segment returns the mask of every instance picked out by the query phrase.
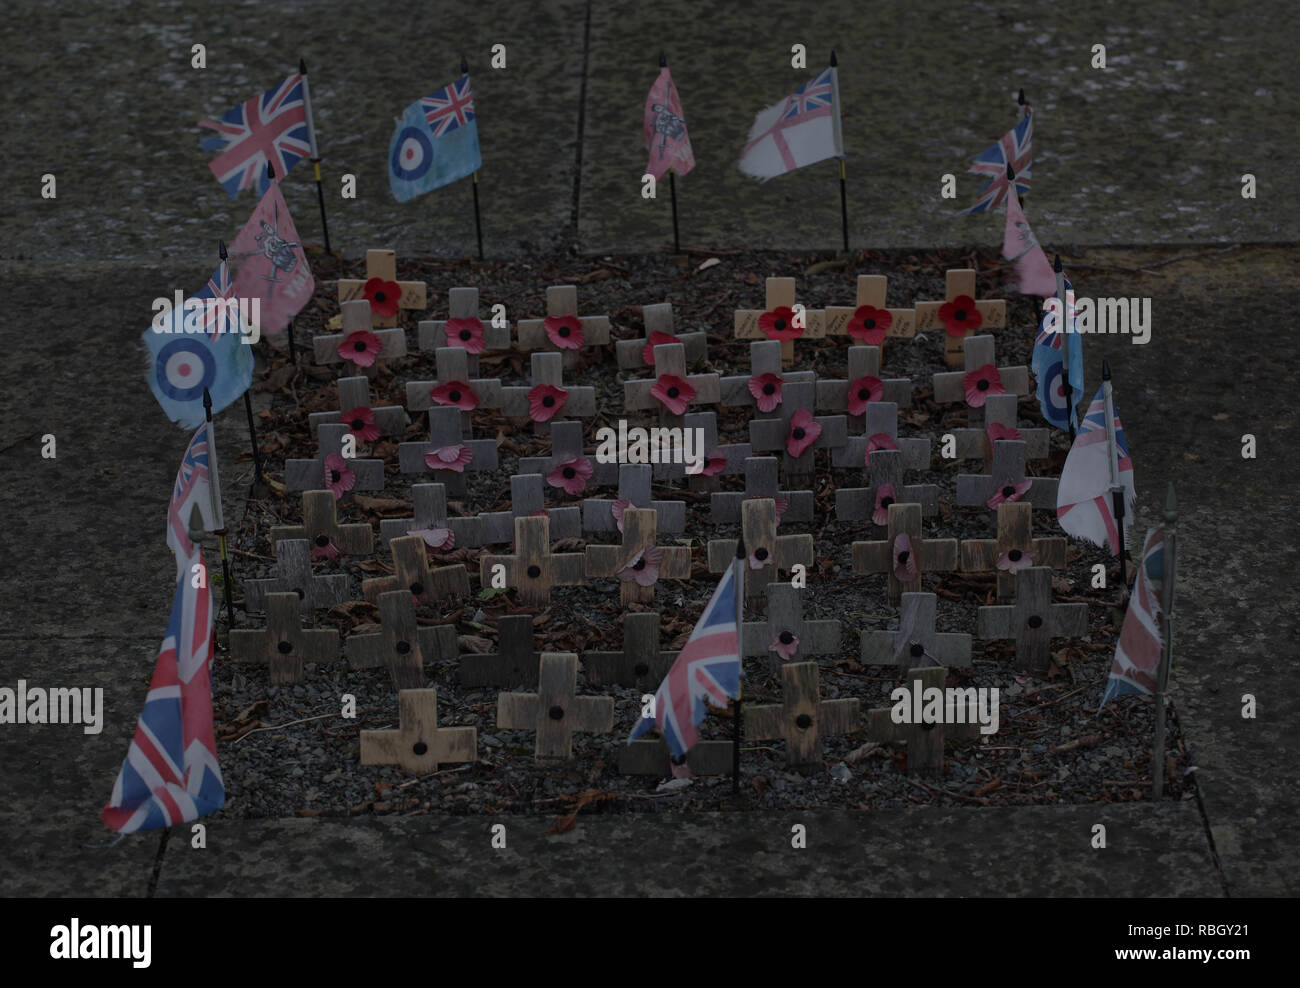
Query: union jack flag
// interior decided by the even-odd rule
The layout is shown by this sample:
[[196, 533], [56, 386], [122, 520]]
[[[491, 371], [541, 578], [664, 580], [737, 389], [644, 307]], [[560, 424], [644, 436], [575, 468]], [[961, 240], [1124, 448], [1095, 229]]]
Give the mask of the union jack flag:
[[[1108, 381], [1103, 383], [1089, 407], [1062, 471], [1058, 491], [1057, 511], [1059, 524], [1069, 534], [1100, 545], [1108, 544], [1113, 554], [1118, 555], [1122, 549], [1111, 494], [1111, 455], [1106, 426], [1107, 405], [1113, 406]], [[1113, 412], [1119, 481], [1124, 490], [1125, 517], [1132, 518], [1135, 499], [1133, 465], [1118, 413]]]
[[996, 143], [975, 157], [969, 171], [973, 173], [989, 175], [992, 180], [980, 193], [975, 203], [960, 215], [979, 213], [994, 209], [1003, 203], [1010, 185], [1006, 174], [1008, 161], [1014, 171], [1017, 194], [1021, 195], [1029, 190], [1031, 183], [1033, 113], [1027, 106], [1024, 118]]
[[198, 547], [189, 539], [188, 522], [195, 505], [199, 508], [206, 526], [210, 529], [222, 527], [213, 516], [211, 488], [209, 424], [205, 422], [194, 434], [188, 446], [177, 474], [167, 513], [167, 542], [174, 552], [178, 567], [178, 576], [184, 576]]
[[231, 197], [235, 198], [242, 189], [255, 188], [260, 196], [265, 192], [271, 181], [267, 174], [267, 162], [273, 165], [276, 179], [282, 179], [297, 161], [310, 155], [311, 148], [302, 75], [295, 73], [284, 80], [279, 86], [236, 106], [217, 120], [200, 121], [199, 126], [216, 130], [218, 134], [201, 139], [201, 149], [223, 152], [209, 163], [210, 169]]
[[832, 112], [834, 105], [831, 69], [828, 68], [787, 97], [785, 110], [781, 116], [781, 120], [790, 120], [803, 115], [823, 116]]
[[699, 740], [698, 727], [707, 714], [708, 703], [724, 708], [729, 698], [738, 696], [741, 672], [739, 622], [736, 604], [736, 568], [733, 564], [722, 578], [685, 645], [655, 694], [654, 716], [641, 719], [628, 737], [629, 743], [653, 727], [659, 729], [675, 759], [684, 756]]
[[207, 300], [218, 300], [224, 303], [233, 297], [233, 285], [229, 273], [227, 264], [223, 259], [208, 280], [207, 284], [192, 296], [204, 302], [200, 323], [204, 330], [208, 332], [210, 341], [215, 342], [222, 332], [236, 332], [238, 328], [238, 310], [233, 306], [211, 303]]
[[840, 128], [836, 69], [832, 66], [824, 70], [780, 102], [766, 108], [756, 116], [738, 164], [742, 173], [764, 180], [831, 157], [843, 157], [843, 146]]
[[1154, 694], [1161, 661], [1162, 639], [1159, 619], [1162, 610], [1161, 597], [1165, 575], [1165, 534], [1162, 526], [1148, 530], [1133, 593], [1130, 599], [1106, 688], [1098, 709], [1114, 697], [1126, 694]]
[[422, 97], [419, 101], [425, 112], [425, 116], [435, 138], [441, 136], [467, 124], [475, 118], [474, 105], [469, 75], [467, 74], [459, 80], [428, 96]]

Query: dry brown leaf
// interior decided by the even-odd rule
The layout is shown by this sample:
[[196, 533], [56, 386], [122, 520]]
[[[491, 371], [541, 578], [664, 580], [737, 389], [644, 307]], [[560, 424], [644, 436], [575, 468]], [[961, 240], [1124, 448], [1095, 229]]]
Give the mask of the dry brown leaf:
[[412, 507], [406, 502], [396, 498], [373, 497], [354, 493], [353, 498], [354, 502], [364, 510], [380, 513], [388, 512], [405, 513], [410, 511]]
[[569, 813], [557, 819], [556, 824], [545, 833], [550, 834], [557, 834], [566, 832], [572, 829], [576, 823], [577, 816], [584, 807], [594, 805], [617, 798], [616, 794], [596, 789], [588, 789], [578, 794]]

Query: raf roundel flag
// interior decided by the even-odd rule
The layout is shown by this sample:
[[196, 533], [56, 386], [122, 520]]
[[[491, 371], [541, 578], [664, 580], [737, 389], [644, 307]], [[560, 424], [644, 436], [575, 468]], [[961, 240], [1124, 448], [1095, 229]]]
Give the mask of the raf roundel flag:
[[389, 147], [388, 168], [391, 189], [398, 202], [404, 202], [473, 174], [481, 167], [475, 110], [469, 75], [465, 75], [458, 81], [409, 105], [398, 122]]

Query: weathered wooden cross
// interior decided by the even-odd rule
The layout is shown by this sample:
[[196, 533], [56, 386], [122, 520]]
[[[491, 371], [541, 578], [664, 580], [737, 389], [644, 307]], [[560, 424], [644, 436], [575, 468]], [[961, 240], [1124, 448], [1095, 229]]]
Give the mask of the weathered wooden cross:
[[[937, 330], [945, 332], [945, 360], [950, 367], [961, 366], [963, 359], [962, 341], [969, 332], [979, 329], [1000, 328], [1006, 325], [1005, 300], [976, 300], [976, 271], [972, 269], [950, 269], [945, 274], [946, 289], [944, 301], [915, 301], [915, 332]], [[947, 311], [954, 330], [948, 332], [941, 310], [946, 306], [950, 307]]]
[[[762, 597], [768, 585], [777, 580], [779, 572], [789, 573], [796, 564], [811, 570], [814, 562], [814, 546], [811, 534], [777, 535], [777, 521], [774, 501], [770, 498], [755, 498], [743, 502], [741, 506], [742, 534], [747, 555], [744, 584], [746, 598]], [[737, 545], [736, 539], [710, 540], [707, 547], [710, 573], [722, 573], [734, 562]]]
[[684, 433], [696, 437], [691, 440], [695, 452], [702, 456], [700, 466], [689, 469], [685, 463], [674, 461], [652, 464], [655, 482], [688, 479], [688, 488], [698, 491], [716, 491], [720, 485], [718, 477], [742, 472], [745, 458], [752, 454], [752, 447], [749, 443], [719, 445], [716, 412], [691, 412], [684, 416], [682, 426]]
[[821, 762], [821, 740], [823, 736], [850, 734], [860, 731], [860, 701], [856, 698], [820, 700], [819, 673], [816, 662], [798, 662], [785, 665], [781, 670], [783, 682], [783, 702], [779, 705], [748, 706], [744, 712], [744, 730], [746, 738], [752, 740], [784, 739], [787, 743], [786, 756], [787, 764], [803, 772], [814, 770]]
[[924, 660], [937, 665], [950, 666], [968, 666], [972, 649], [970, 634], [936, 632], [937, 596], [931, 593], [908, 592], [903, 594], [898, 629], [894, 631], [862, 630], [860, 637], [860, 662], [869, 665], [893, 665], [903, 669], [912, 668]]
[[[427, 306], [427, 287], [424, 281], [397, 281], [395, 251], [382, 249], [371, 249], [366, 251], [366, 279], [338, 279], [338, 297], [341, 306], [353, 300], [360, 300], [366, 305], [368, 314], [371, 306], [364, 294], [367, 280], [376, 278], [396, 284], [400, 293], [397, 304], [399, 309], [424, 310]], [[376, 327], [394, 327], [398, 324], [396, 316], [382, 316], [375, 312], [370, 322]]]
[[369, 601], [377, 604], [380, 595], [394, 590], [407, 589], [414, 599], [427, 606], [436, 606], [449, 599], [463, 600], [470, 596], [470, 588], [467, 571], [463, 564], [435, 567], [430, 567], [425, 541], [420, 535], [408, 535], [389, 540], [395, 571], [393, 575], [366, 579], [362, 583], [362, 596]]
[[509, 322], [499, 326], [494, 319], [483, 320], [480, 316], [479, 289], [470, 287], [454, 287], [449, 290], [449, 320], [426, 320], [418, 323], [418, 346], [423, 353], [445, 347], [466, 348], [469, 374], [476, 378], [479, 376], [479, 358], [481, 352], [508, 350], [511, 344]]
[[1017, 575], [1015, 605], [981, 606], [977, 612], [976, 635], [988, 639], [1014, 639], [1016, 646], [1015, 667], [1038, 676], [1046, 676], [1051, 662], [1050, 642], [1053, 637], [1080, 637], [1088, 631], [1088, 605], [1084, 603], [1052, 604], [1051, 568], [1034, 566], [1019, 571]]
[[872, 443], [880, 435], [887, 436], [903, 455], [902, 460], [904, 469], [915, 470], [927, 470], [930, 465], [931, 444], [929, 438], [898, 438], [897, 404], [887, 401], [869, 403], [862, 419], [863, 434], [849, 437], [844, 446], [832, 452], [832, 465], [842, 469], [869, 466], [868, 454], [873, 445], [880, 449], [879, 441]]
[[1022, 365], [996, 367], [994, 336], [985, 334], [966, 337], [963, 342], [963, 369], [959, 371], [941, 372], [932, 375], [934, 400], [941, 404], [962, 402], [968, 404], [968, 424], [973, 427], [978, 425], [984, 418], [981, 408], [970, 406], [966, 390], [966, 378], [974, 373], [979, 379], [975, 381], [976, 390], [983, 392], [985, 400], [996, 396], [994, 383], [987, 379], [988, 368], [995, 372], [1004, 394], [1017, 396], [1027, 394], [1029, 390], [1028, 368]]
[[461, 408], [462, 412], [462, 436], [472, 436], [472, 412], [476, 409], [496, 409], [501, 407], [503, 399], [501, 382], [498, 378], [484, 378], [471, 377], [468, 351], [458, 347], [443, 347], [435, 350], [435, 376], [433, 380], [409, 381], [406, 386], [407, 408], [413, 411], [424, 411], [436, 405]]
[[812, 656], [837, 653], [840, 647], [841, 623], [837, 620], [805, 620], [803, 616], [801, 590], [788, 583], [771, 583], [766, 587], [767, 601], [767, 621], [745, 622], [743, 628], [743, 654], [747, 657], [767, 657], [770, 671], [775, 675], [788, 663], [806, 661]]
[[477, 517], [449, 517], [445, 485], [437, 483], [412, 484], [413, 518], [380, 520], [380, 541], [387, 545], [392, 539], [420, 532], [446, 530], [451, 533], [452, 543], [445, 548], [476, 547], [482, 544], [480, 521]]
[[582, 421], [554, 421], [551, 426], [551, 452], [550, 456], [530, 457], [519, 457], [519, 474], [535, 473], [545, 476], [566, 461], [585, 459], [592, 468], [592, 475], [587, 481], [587, 486], [609, 486], [618, 482], [618, 463], [613, 461], [601, 462], [595, 455], [584, 452]]
[[433, 689], [406, 689], [399, 693], [399, 730], [364, 730], [360, 732], [361, 765], [383, 765], [396, 764], [408, 771], [420, 774], [435, 773], [441, 764], [476, 761], [477, 731], [475, 727], [437, 728], [437, 691]]
[[744, 460], [745, 486], [744, 491], [729, 491], [713, 492], [710, 496], [710, 516], [712, 524], [726, 524], [740, 522], [743, 502], [757, 498], [769, 498], [784, 505], [784, 510], [778, 511], [779, 521], [812, 522], [814, 513], [814, 496], [812, 490], [788, 491], [780, 490], [778, 483], [779, 464], [776, 457], [750, 457]]
[[888, 597], [891, 602], [898, 602], [902, 592], [920, 592], [922, 572], [950, 572], [957, 568], [958, 556], [957, 539], [922, 539], [921, 534], [922, 510], [920, 504], [895, 502], [888, 507], [887, 537], [884, 541], [854, 542], [851, 546], [853, 569], [856, 574], [886, 573], [888, 578]]
[[736, 310], [734, 314], [734, 337], [738, 339], [763, 340], [770, 339], [780, 342], [783, 363], [789, 364], [794, 359], [793, 339], [820, 339], [826, 336], [825, 313], [821, 310], [795, 311], [795, 279], [791, 277], [768, 277], [765, 286], [765, 310]]
[[549, 604], [551, 588], [560, 585], [579, 585], [585, 582], [584, 554], [580, 553], [553, 554], [550, 549], [549, 519], [545, 515], [515, 518], [514, 555], [482, 555], [480, 562], [481, 585], [485, 588], [497, 586], [501, 580], [493, 581], [498, 573], [504, 577], [504, 586], [517, 589], [520, 601], [523, 605], [544, 607]]
[[538, 679], [539, 652], [534, 651], [534, 617], [530, 614], [502, 615], [497, 621], [498, 640], [496, 653], [461, 653], [458, 669], [459, 685], [468, 688], [493, 687], [507, 688], [536, 686]]
[[618, 499], [588, 498], [582, 502], [583, 530], [589, 532], [612, 532], [619, 528], [614, 506], [621, 504], [625, 508], [650, 508], [658, 513], [658, 529], [667, 534], [679, 533], [685, 530], [686, 505], [684, 501], [655, 501], [651, 491], [652, 469], [650, 464], [619, 464]]
[[645, 359], [645, 349], [657, 341], [670, 342], [663, 337], [671, 337], [684, 345], [686, 362], [692, 366], [707, 358], [707, 334], [703, 332], [679, 333], [675, 331], [671, 302], [642, 306], [645, 329], [645, 337], [639, 340], [615, 340], [617, 366], [623, 370], [639, 370], [653, 364], [653, 353], [650, 360]]
[[566, 418], [589, 418], [597, 413], [595, 388], [591, 386], [570, 386], [563, 383], [563, 359], [560, 353], [534, 352], [531, 356], [531, 385], [501, 388], [501, 412], [508, 417], [532, 421], [534, 433], [541, 435], [549, 434], [554, 421]]
[[326, 460], [332, 455], [338, 455], [344, 468], [354, 474], [353, 491], [375, 491], [385, 489], [384, 462], [380, 459], [347, 458], [342, 456], [344, 440], [351, 430], [348, 425], [336, 422], [321, 424], [317, 431], [318, 456], [312, 459], [289, 459], [285, 461], [285, 485], [288, 489], [305, 491], [318, 489], [338, 479], [339, 471], [327, 465]]
[[576, 364], [579, 350], [584, 347], [608, 346], [610, 339], [610, 322], [608, 316], [578, 316], [576, 286], [552, 286], [547, 288], [547, 316], [543, 319], [526, 319], [517, 321], [519, 349], [526, 351], [541, 349], [562, 352], [565, 366], [570, 368]]
[[555, 539], [582, 537], [581, 509], [577, 505], [546, 508], [544, 501], [543, 478], [536, 474], [517, 474], [511, 477], [510, 510], [480, 513], [478, 517], [481, 545], [511, 544], [515, 536], [515, 519], [543, 514], [550, 519], [551, 537]]
[[377, 633], [348, 636], [345, 651], [353, 669], [386, 667], [397, 690], [421, 688], [424, 684], [424, 666], [426, 662], [457, 657], [458, 651], [454, 625], [418, 626], [411, 592], [405, 588], [381, 594], [379, 600], [381, 630]]
[[[364, 340], [356, 339], [339, 349], [353, 333], [371, 332], [380, 340], [380, 350], [374, 357], [387, 359], [405, 356], [407, 351], [405, 331], [399, 328], [383, 329], [372, 329], [370, 304], [364, 300], [341, 303], [341, 332], [336, 334], [329, 333], [315, 336], [312, 342], [315, 363], [324, 365], [341, 364], [344, 376], [362, 376], [373, 378], [378, 371]], [[351, 353], [367, 355], [356, 358], [350, 357]]]
[[273, 570], [275, 575], [266, 579], [250, 579], [245, 582], [245, 611], [251, 613], [264, 610], [268, 594], [290, 592], [300, 600], [301, 609], [305, 612], [322, 607], [331, 607], [347, 599], [348, 591], [348, 577], [345, 573], [316, 575], [312, 571], [310, 558], [311, 544], [306, 538], [281, 540], [275, 547], [277, 563]]
[[692, 567], [690, 548], [683, 546], [657, 546], [657, 512], [652, 509], [629, 508], [623, 514], [622, 545], [588, 545], [585, 550], [585, 569], [587, 578], [618, 578], [620, 585], [620, 603], [652, 603], [657, 579], [690, 579]]
[[265, 598], [268, 625], [262, 630], [234, 629], [230, 630], [230, 655], [235, 662], [252, 662], [269, 665], [271, 684], [276, 685], [297, 684], [303, 679], [303, 662], [330, 662], [339, 656], [339, 633], [334, 629], [311, 630], [302, 628], [300, 622], [300, 600], [296, 593], [268, 593]]
[[613, 684], [641, 689], [643, 693], [657, 690], [679, 652], [662, 650], [660, 646], [660, 614], [656, 612], [630, 612], [623, 615], [623, 630], [624, 646], [621, 652], [594, 651], [583, 653], [581, 659], [588, 684], [595, 687]]
[[864, 488], [837, 488], [836, 493], [836, 520], [841, 521], [872, 521], [878, 507], [887, 513], [891, 505], [898, 503], [912, 503], [918, 505], [923, 516], [938, 514], [938, 487], [932, 484], [904, 485], [904, 454], [899, 450], [880, 449], [870, 452], [867, 476], [869, 486]]
[[1027, 446], [1024, 440], [999, 440], [994, 442], [991, 472], [987, 475], [957, 475], [956, 499], [958, 506], [969, 507], [986, 506], [991, 509], [1006, 501], [1027, 503], [1040, 510], [1056, 510], [1059, 479], [1039, 477], [1025, 478]]
[[543, 653], [540, 658], [538, 692], [534, 694], [507, 692], [498, 694], [497, 724], [499, 728], [536, 731], [535, 761], [568, 760], [572, 757], [572, 735], [576, 732], [606, 732], [612, 730], [614, 705], [611, 697], [576, 697], [578, 657], [575, 653]]
[[[886, 402], [902, 408], [911, 407], [912, 383], [910, 378], [880, 378], [880, 348], [872, 346], [850, 346], [848, 350], [847, 379], [819, 379], [816, 383], [816, 409], [846, 414], [850, 428], [860, 432], [864, 427], [865, 414], [873, 403]], [[864, 406], [863, 410], [854, 413], [854, 409]]]
[[405, 442], [398, 445], [399, 468], [403, 474], [432, 472], [436, 482], [443, 483], [448, 493], [455, 495], [464, 494], [466, 490], [464, 473], [496, 470], [499, 466], [496, 440], [491, 439], [475, 440], [462, 438], [461, 413], [455, 406], [431, 407], [428, 412], [430, 438], [429, 442]]
[[[815, 383], [799, 382], [785, 384], [778, 417], [754, 419], [749, 422], [750, 441], [754, 452], [781, 451], [784, 476], [791, 485], [811, 484], [815, 474], [815, 454], [818, 449], [838, 449], [846, 444], [848, 437], [846, 416], [842, 415], [812, 417], [815, 401]], [[792, 447], [798, 449], [797, 453], [791, 453]]]
[[[882, 743], [907, 743], [907, 772], [913, 775], [930, 775], [942, 772], [944, 761], [944, 741], [948, 738], [975, 738], [980, 736], [980, 726], [970, 708], [960, 711], [956, 703], [945, 701], [942, 723], [895, 723], [892, 714], [893, 707], [868, 710], [867, 736], [869, 740]], [[914, 691], [919, 687], [923, 692], [933, 688], [943, 690], [947, 672], [943, 667], [931, 666], [910, 669], [907, 673], [907, 689]]]
[[[753, 407], [753, 418], [770, 418], [780, 416], [779, 406], [783, 398], [783, 389], [786, 384], [816, 382], [815, 371], [783, 371], [781, 345], [778, 341], [757, 340], [750, 343], [750, 375], [723, 376], [720, 381], [721, 404], [728, 407]], [[766, 410], [760, 406], [766, 402], [771, 408]]]
[[654, 347], [654, 378], [624, 381], [624, 404], [627, 411], [658, 410], [660, 424], [665, 427], [682, 427], [686, 408], [703, 405], [716, 405], [721, 399], [719, 377], [716, 373], [687, 374], [685, 346], [681, 343], [659, 344]]
[[335, 551], [341, 555], [370, 555], [374, 547], [374, 531], [369, 523], [353, 523], [340, 525], [337, 520], [337, 504], [333, 492], [328, 490], [310, 490], [303, 493], [302, 524], [271, 526], [270, 539], [273, 547], [286, 540], [306, 539], [311, 545], [313, 551]]
[[963, 539], [960, 545], [961, 570], [971, 572], [997, 572], [997, 597], [1000, 602], [1011, 601], [1015, 597], [1018, 572], [1033, 565], [1062, 570], [1066, 563], [1066, 540], [1060, 536], [1036, 538], [1032, 537], [1032, 505], [1021, 502], [1005, 502], [997, 505], [997, 536], [995, 540]]
[[[912, 338], [915, 334], [915, 308], [887, 308], [887, 277], [882, 275], [859, 275], [856, 284], [856, 302], [854, 307], [826, 306], [826, 336], [850, 335], [850, 323], [861, 309], [865, 331], [877, 330], [879, 322], [887, 321], [886, 336], [890, 338]], [[879, 312], [883, 312], [888, 315], [882, 319]], [[850, 373], [850, 377], [861, 376]]]
[[[988, 396], [983, 407], [984, 420], [983, 427], [956, 428], [951, 430], [954, 440], [955, 459], [984, 459], [987, 466], [991, 469], [994, 443], [1006, 438], [1023, 440], [1026, 444], [1027, 460], [1042, 460], [1049, 456], [1049, 430], [1045, 428], [1020, 428], [1017, 424], [1018, 397], [1014, 395], [1005, 394]], [[990, 430], [995, 426], [1000, 427], [1003, 436], [996, 439], [991, 438]]]
[[371, 404], [369, 379], [363, 376], [339, 378], [336, 382], [339, 410], [309, 413], [309, 428], [315, 433], [322, 424], [340, 423], [346, 425], [353, 434], [357, 435], [369, 424], [363, 418], [355, 416], [348, 420], [342, 418], [343, 413], [368, 408], [381, 436], [402, 435], [408, 422], [405, 410], [395, 405], [375, 406]]

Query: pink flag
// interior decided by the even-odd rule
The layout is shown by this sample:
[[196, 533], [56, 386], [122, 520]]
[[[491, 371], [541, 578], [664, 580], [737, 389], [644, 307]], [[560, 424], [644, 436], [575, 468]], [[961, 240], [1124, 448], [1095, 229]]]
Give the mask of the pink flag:
[[277, 180], [273, 181], [259, 202], [252, 215], [230, 247], [230, 262], [235, 269], [234, 294], [238, 299], [261, 297], [261, 332], [269, 334], [283, 333], [292, 318], [306, 306], [314, 291], [314, 280]]
[[644, 130], [646, 147], [650, 154], [646, 172], [659, 181], [669, 169], [679, 175], [684, 175], [693, 169], [695, 162], [680, 101], [668, 68], [663, 66], [647, 97], [644, 114]]
[[1044, 298], [1055, 297], [1057, 290], [1055, 274], [1025, 217], [1016, 195], [1008, 195], [1004, 239], [1002, 250], [1004, 257], [1015, 264], [1018, 278], [1018, 291], [1022, 294], [1036, 295]]

